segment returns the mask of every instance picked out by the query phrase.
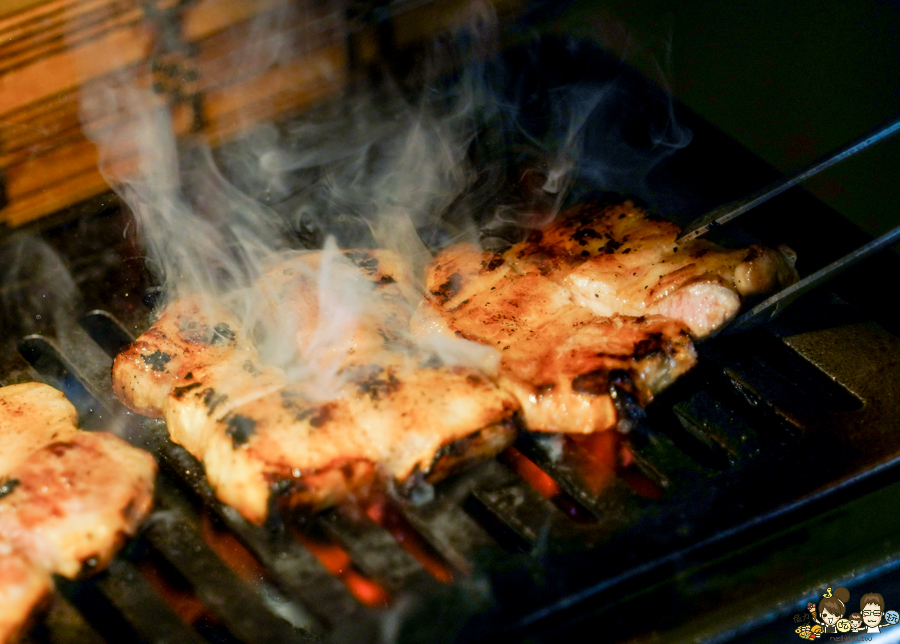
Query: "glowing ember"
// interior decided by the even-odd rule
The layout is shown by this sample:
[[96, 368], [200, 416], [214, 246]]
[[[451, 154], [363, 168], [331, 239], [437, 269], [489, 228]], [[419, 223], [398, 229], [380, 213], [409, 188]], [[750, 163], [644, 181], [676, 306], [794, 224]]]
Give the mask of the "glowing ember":
[[394, 538], [401, 547], [415, 557], [434, 578], [443, 583], [451, 583], [454, 578], [453, 572], [449, 565], [431, 545], [426, 542], [404, 517], [399, 509], [386, 497], [379, 495], [379, 497], [370, 499], [364, 510], [366, 515], [375, 523], [385, 528]]
[[389, 599], [387, 591], [376, 582], [368, 578], [355, 568], [349, 554], [339, 545], [318, 536], [313, 536], [292, 526], [290, 531], [294, 537], [317, 558], [328, 571], [340, 579], [357, 600], [370, 607], [382, 607], [388, 605]]

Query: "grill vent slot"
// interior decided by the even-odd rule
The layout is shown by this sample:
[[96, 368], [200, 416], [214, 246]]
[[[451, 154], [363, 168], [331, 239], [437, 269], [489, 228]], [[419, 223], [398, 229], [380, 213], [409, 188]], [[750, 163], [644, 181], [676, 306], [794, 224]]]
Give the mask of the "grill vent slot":
[[[202, 464], [169, 440], [163, 423], [126, 414], [110, 390], [111, 359], [148, 323], [139, 283], [120, 284], [130, 298], [98, 285], [109, 271], [91, 272], [78, 286], [93, 294], [86, 312], [71, 310], [72, 328], [5, 328], [8, 350], [0, 379], [41, 378], [63, 390], [75, 403], [87, 429], [118, 429], [161, 461], [156, 513], [178, 515], [175, 530], [156, 517], [99, 577], [73, 582], [61, 581], [55, 600], [108, 642], [209, 642], [306, 641], [307, 637], [337, 641], [377, 641], [383, 619], [408, 610], [410, 619], [434, 622], [434, 612], [417, 612], [419, 603], [453, 611], [473, 600], [457, 601], [476, 584], [483, 584], [484, 607], [502, 595], [509, 567], [537, 572], [548, 581], [529, 586], [529, 573], [511, 584], [526, 600], [504, 605], [498, 624], [509, 626], [531, 609], [552, 612], [559, 602], [577, 602], [607, 583], [614, 608], [629, 575], [653, 581], [680, 571], [671, 561], [688, 561], [725, 529], [735, 529], [735, 544], [747, 525], [768, 526], [768, 511], [779, 510], [832, 479], [820, 464], [838, 468], [844, 461], [817, 457], [811, 437], [818, 419], [838, 414], [841, 432], [856, 414], [895, 413], [876, 396], [866, 397], [867, 405], [798, 354], [785, 341], [763, 331], [735, 338], [716, 338], [701, 345], [699, 367], [658, 397], [625, 438], [611, 432], [594, 442], [573, 438], [554, 440], [525, 434], [515, 444], [535, 476], [525, 478], [507, 457], [491, 460], [435, 486], [434, 499], [420, 506], [390, 490], [384, 503], [404, 521], [390, 522], [369, 507], [339, 509], [304, 519], [278, 514], [264, 527], [253, 526], [219, 502], [205, 477]], [[205, 617], [186, 623], [154, 582], [156, 573], [177, 578]], [[259, 564], [256, 583], [208, 531], [208, 520], [241, 546], [243, 555]], [[326, 567], [314, 538], [338, 550], [347, 574]], [[71, 642], [56, 637], [58, 627], [49, 617], [30, 634], [35, 642]], [[405, 533], [420, 539], [419, 550], [402, 548]], [[857, 337], [847, 344], [843, 326], [833, 331], [842, 345], [854, 349]], [[578, 560], [555, 565], [561, 551]], [[865, 347], [889, 346], [878, 336]], [[360, 583], [353, 593], [348, 576]], [[427, 557], [440, 564], [431, 570]], [[885, 444], [894, 433], [883, 431]]]
[[93, 310], [84, 315], [79, 321], [82, 327], [88, 334], [103, 350], [109, 357], [114, 358], [126, 347], [131, 343], [133, 338], [113, 316], [102, 310]]
[[791, 349], [782, 341], [769, 333], [755, 332], [737, 342], [733, 340], [726, 344], [722, 362], [728, 365], [723, 371], [734, 389], [752, 406], [767, 408], [787, 422], [798, 428], [815, 422], [830, 414], [857, 411], [863, 407], [862, 401], [840, 384], [830, 378]]
[[[439, 501], [430, 515], [394, 497], [387, 501], [406, 519], [405, 528], [419, 532], [423, 543], [435, 545], [434, 554], [457, 571], [471, 570], [472, 547], [501, 546], [509, 552], [540, 555], [550, 543], [573, 539], [586, 544], [636, 523], [649, 507], [713, 479], [724, 470], [735, 472], [771, 447], [797, 438], [804, 425], [785, 406], [809, 410], [819, 403], [793, 400], [814, 388], [828, 411], [858, 409], [860, 401], [803, 360], [773, 338], [757, 353], [716, 358], [723, 368], [698, 370], [664, 395], [641, 424], [614, 449], [593, 451], [610, 469], [610, 479], [595, 489], [586, 486], [572, 454], [591, 450], [575, 441], [564, 459], [556, 461], [532, 436], [523, 435], [509, 452], [522, 455], [548, 485], [521, 478], [509, 457], [485, 463], [462, 479], [439, 486]], [[218, 641], [227, 642], [307, 641], [312, 634], [339, 633], [347, 618], [362, 628], [376, 628], [379, 610], [366, 607], [314, 559], [297, 530], [310, 530], [346, 548], [348, 564], [387, 592], [385, 603], [413, 589], [431, 596], [441, 594], [440, 583], [381, 526], [340, 509], [304, 521], [301, 525], [254, 528], [218, 503], [203, 474], [202, 465], [168, 439], [161, 423], [142, 421], [149, 449], [163, 458], [180, 486], [196, 494], [196, 504], [179, 501], [190, 516], [173, 524], [151, 523], [142, 538], [100, 578], [83, 582], [61, 582], [61, 591], [108, 641], [159, 641], [162, 632], [186, 642]], [[298, 631], [276, 617], [203, 540], [192, 524], [201, 505], [211, 510], [272, 576], [273, 583], [309, 610], [307, 627]], [[63, 344], [36, 334], [19, 342], [19, 352], [44, 379], [67, 392], [86, 423], [100, 426], [100, 406], [91, 392], [109, 384], [98, 379], [109, 367], [83, 369], [66, 357], [78, 343]], [[141, 548], [159, 570], [171, 570], [209, 610], [209, 618], [185, 625], [132, 562]], [[109, 359], [133, 340], [123, 325], [105, 310], [91, 310], [79, 323]], [[171, 513], [170, 501], [182, 493], [160, 480], [160, 513]], [[463, 538], [461, 551], [431, 530], [446, 519], [451, 542]], [[785, 381], [794, 386], [787, 393], [778, 389]], [[101, 621], [110, 610], [118, 618]], [[156, 616], [148, 621], [142, 609]], [[547, 496], [550, 484], [558, 493]]]
[[732, 466], [732, 457], [724, 447], [701, 432], [696, 432], [699, 422], [684, 413], [684, 402], [668, 406], [662, 414], [655, 410], [651, 415], [652, 423], [671, 440], [677, 448], [702, 467], [715, 472], [725, 470]]
[[85, 429], [97, 428], [102, 420], [102, 407], [85, 386], [84, 380], [77, 372], [73, 365], [61, 355], [60, 351], [47, 339], [39, 335], [31, 335], [22, 339], [18, 346], [19, 352], [48, 383], [62, 391], [77, 409], [80, 423]]

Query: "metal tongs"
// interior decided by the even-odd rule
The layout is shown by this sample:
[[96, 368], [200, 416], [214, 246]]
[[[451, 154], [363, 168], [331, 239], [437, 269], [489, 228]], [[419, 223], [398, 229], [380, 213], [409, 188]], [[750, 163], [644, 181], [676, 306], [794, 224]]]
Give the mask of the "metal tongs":
[[[796, 173], [778, 181], [747, 197], [718, 207], [685, 227], [675, 245], [697, 238], [712, 229], [728, 222], [831, 166], [895, 134], [900, 131], [900, 117], [886, 124], [821, 158]], [[739, 317], [726, 328], [729, 333], [755, 327], [776, 316], [795, 299], [832, 278], [844, 270], [888, 247], [900, 240], [900, 225], [892, 230], [770, 297]]]

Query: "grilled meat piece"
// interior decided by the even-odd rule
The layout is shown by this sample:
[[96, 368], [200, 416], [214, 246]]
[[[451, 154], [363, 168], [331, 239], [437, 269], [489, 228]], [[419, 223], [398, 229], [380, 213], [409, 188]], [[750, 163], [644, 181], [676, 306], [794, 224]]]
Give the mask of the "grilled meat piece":
[[701, 239], [676, 248], [677, 225], [650, 217], [629, 202], [613, 206], [581, 205], [501, 254], [486, 253], [464, 243], [444, 250], [435, 257], [426, 275], [426, 298], [414, 322], [417, 329], [453, 334], [494, 347], [502, 353], [500, 383], [519, 398], [527, 427], [533, 430], [584, 433], [612, 428], [618, 420], [609, 387], [625, 387], [644, 405], [686, 371], [697, 361], [690, 337], [703, 338], [718, 329], [738, 312], [742, 298], [788, 285], [797, 279], [792, 251], [755, 246], [739, 250], [727, 250]]
[[417, 331], [451, 333], [492, 346], [501, 352], [500, 384], [518, 397], [527, 428], [538, 431], [581, 433], [606, 430], [616, 425], [617, 414], [609, 389], [613, 383], [632, 388], [639, 400], [645, 404], [694, 364], [696, 357], [689, 335], [680, 323], [660, 317], [599, 317], [590, 310], [573, 302], [568, 290], [523, 261], [517, 265], [525, 272], [517, 272], [504, 257], [480, 251], [469, 244], [458, 244], [436, 255], [426, 279], [427, 295], [413, 323]]
[[759, 245], [730, 251], [703, 239], [693, 240], [679, 246], [674, 243], [681, 231], [673, 222], [649, 216], [627, 200], [622, 204], [602, 207], [592, 204], [575, 206], [561, 219], [542, 230], [534, 231], [525, 241], [510, 248], [503, 256], [518, 272], [538, 271], [569, 291], [574, 302], [590, 309], [598, 315], [661, 315], [685, 324], [695, 339], [703, 338], [720, 328], [736, 315], [744, 298], [781, 289], [797, 281], [794, 252], [785, 247], [774, 249]]
[[31, 617], [42, 604], [52, 590], [52, 579], [51, 575], [37, 567], [23, 555], [15, 550], [7, 543], [0, 542], [0, 643], [5, 644], [16, 641], [21, 634], [27, 630]]
[[[228, 311], [219, 306], [205, 307], [201, 298], [184, 298], [164, 313], [156, 323], [118, 356], [114, 365], [112, 383], [115, 394], [135, 412], [149, 417], [162, 418], [167, 398], [174, 387], [190, 383], [179, 382], [196, 366], [217, 363], [235, 354], [232, 329], [238, 325]], [[212, 324], [205, 323], [212, 318], [217, 320]]]
[[[431, 483], [476, 459], [494, 456], [514, 439], [516, 400], [475, 367], [444, 365], [409, 341], [409, 280], [397, 255], [384, 251], [348, 251], [340, 254], [300, 253], [273, 266], [258, 282], [258, 323], [242, 329], [226, 310], [188, 298], [171, 303], [149, 331], [117, 357], [113, 371], [115, 390], [124, 403], [139, 412], [165, 418], [171, 438], [201, 460], [217, 496], [254, 523], [264, 522], [272, 499], [317, 510], [337, 503], [351, 494], [361, 494], [379, 476], [403, 483], [420, 477]], [[334, 282], [346, 289], [343, 302], [332, 300]], [[209, 330], [228, 328], [217, 336]]]
[[112, 557], [126, 535], [132, 535], [151, 507], [156, 464], [152, 457], [108, 433], [79, 431], [76, 427], [77, 413], [61, 392], [38, 382], [0, 388], [0, 582], [3, 586], [0, 592], [0, 641], [7, 641], [27, 618], [31, 610], [51, 587], [51, 574], [59, 574], [73, 579], [84, 569], [101, 569]]

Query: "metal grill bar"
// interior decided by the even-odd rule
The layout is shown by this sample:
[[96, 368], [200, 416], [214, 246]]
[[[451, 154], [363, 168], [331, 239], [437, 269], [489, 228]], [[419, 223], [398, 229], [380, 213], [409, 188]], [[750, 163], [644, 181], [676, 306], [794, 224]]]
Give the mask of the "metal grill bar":
[[615, 478], [606, 483], [601, 491], [597, 493], [585, 487], [578, 472], [574, 471], [572, 465], [564, 459], [555, 461], [549, 457], [545, 450], [535, 443], [531, 437], [523, 436], [517, 442], [517, 446], [543, 470], [559, 483], [560, 487], [591, 512], [608, 530], [618, 525], [628, 525], [641, 511], [641, 503], [631, 488], [622, 480]]
[[158, 421], [150, 428], [148, 446], [154, 453], [159, 455], [169, 471], [178, 477], [186, 488], [193, 492], [204, 505], [214, 512], [271, 574], [275, 584], [290, 596], [295, 597], [318, 618], [332, 626], [350, 621], [365, 622], [371, 619], [371, 612], [358, 604], [342, 583], [328, 572], [315, 557], [287, 534], [285, 530], [276, 528], [269, 530], [251, 525], [233, 510], [220, 504], [205, 478], [202, 465], [182, 448], [168, 441], [164, 424]]
[[49, 605], [43, 619], [34, 625], [30, 632], [23, 634], [20, 644], [44, 644], [48, 642], [54, 644], [104, 644], [105, 640], [86, 622], [84, 616], [56, 590], [49, 599]]
[[165, 556], [194, 587], [199, 598], [220, 618], [229, 631], [242, 641], [252, 644], [288, 644], [314, 641], [311, 637], [295, 629], [270, 612], [257, 594], [251, 591], [218, 557], [205, 543], [202, 538], [187, 526], [189, 519], [176, 510], [153, 515], [145, 532], [150, 543]]
[[753, 434], [752, 426], [726, 406], [722, 401], [705, 391], [701, 391], [692, 396], [688, 401], [675, 405], [674, 410], [682, 424], [692, 435], [714, 450], [723, 452], [731, 466], [739, 465], [754, 457], [757, 452], [752, 445], [748, 445], [745, 437]]
[[186, 625], [157, 594], [133, 565], [121, 558], [112, 561], [106, 575], [97, 580], [97, 587], [134, 628], [137, 634], [145, 641], [156, 644], [175, 642], [187, 644], [204, 644], [204, 639]]
[[646, 435], [638, 434], [630, 437], [629, 446], [639, 469], [666, 490], [680, 490], [695, 486], [698, 482], [709, 478], [712, 474], [709, 469], [702, 466], [688, 456], [676, 446], [669, 436], [658, 431], [653, 431]]
[[[102, 638], [108, 642], [136, 642], [145, 641], [162, 643], [161, 634], [169, 632], [184, 635], [186, 643], [203, 642], [192, 631], [182, 624], [158, 596], [139, 582], [135, 583], [125, 597], [115, 595], [115, 582], [101, 586], [101, 582], [114, 572], [110, 572], [97, 580], [91, 579], [78, 583], [62, 578], [55, 579], [57, 590], [80, 612]], [[147, 616], [139, 616], [140, 604], [133, 601], [153, 597], [146, 605]], [[117, 567], [117, 572], [125, 574], [113, 579], [127, 579], [131, 586], [130, 572]], [[154, 617], [160, 617], [161, 630], [155, 631], [152, 625]]]
[[472, 496], [496, 522], [513, 532], [528, 551], [551, 536], [567, 535], [571, 533], [566, 529], [571, 522], [555, 505], [543, 497], [528, 484], [502, 465], [496, 462], [485, 463], [485, 477], [477, 489], [473, 490]]
[[0, 382], [3, 386], [27, 382], [32, 382], [41, 380], [40, 375], [36, 372], [32, 366], [19, 352], [14, 345], [0, 348]]
[[[436, 500], [419, 508], [395, 498], [411, 525], [458, 571], [470, 571], [500, 599], [501, 607], [484, 618], [498, 630], [512, 624], [528, 624], [595, 596], [614, 610], [624, 601], [620, 594], [640, 593], [707, 554], [716, 559], [741, 546], [742, 534], [766, 535], [778, 518], [788, 517], [810, 497], [841, 490], [897, 463], [900, 447], [894, 425], [900, 404], [900, 340], [876, 326], [847, 318], [846, 307], [826, 298], [816, 304], [826, 312], [798, 325], [787, 314], [771, 333], [758, 333], [738, 348], [719, 338], [701, 346], [701, 367], [659, 398], [650, 409], [646, 427], [628, 439], [637, 466], [662, 488], [662, 498], [643, 498], [621, 478], [597, 492], [586, 488], [565, 458], [556, 462], [526, 437], [517, 446], [597, 520], [576, 523], [503, 464], [491, 461], [436, 488]], [[270, 612], [202, 541], [193, 508], [200, 505], [212, 511], [266, 569], [271, 582], [313, 615], [308, 634], [336, 641], [376, 639], [385, 611], [362, 607], [339, 579], [332, 576], [277, 518], [264, 528], [253, 526], [216, 500], [198, 461], [169, 441], [161, 422], [133, 422], [109, 390], [109, 357], [128, 339], [146, 328], [148, 311], [141, 303], [145, 282], [135, 250], [121, 240], [122, 216], [108, 213], [78, 230], [97, 254], [81, 254], [63, 231], [54, 237], [84, 294], [66, 313], [76, 321], [83, 310], [94, 309], [80, 319], [86, 333], [42, 325], [23, 348], [36, 357], [50, 355], [37, 371], [14, 350], [0, 355], [0, 378], [8, 382], [39, 378], [76, 381], [97, 404], [96, 425], [123, 419], [136, 442], [155, 453], [165, 466], [159, 488], [164, 511], [176, 511], [183, 520], [172, 528], [157, 518], [142, 541], [189, 579], [206, 603], [223, 615], [246, 601], [254, 602], [252, 624], [232, 615], [228, 630], [246, 641], [272, 641], [279, 629], [267, 621]], [[59, 585], [108, 641], [203, 641], [203, 637], [181, 622], [131, 564], [127, 551], [99, 579]], [[397, 594], [416, 592], [429, 598], [451, 596], [379, 527], [338, 512], [310, 520], [347, 547], [355, 564]], [[824, 461], [816, 445], [835, 440], [843, 460]], [[11, 347], [26, 334], [14, 325], [3, 340]], [[504, 585], [510, 567], [528, 569]], [[227, 598], [215, 597], [214, 588], [228, 585]], [[202, 556], [195, 561], [189, 554], [199, 545]], [[93, 239], [91, 225], [106, 231]], [[465, 580], [449, 590], [465, 592]]]
[[347, 517], [345, 513], [338, 510], [328, 512], [324, 515], [315, 519], [316, 523], [330, 536], [343, 545], [350, 554], [352, 559], [366, 575], [381, 583], [391, 592], [396, 592], [405, 588], [429, 586], [436, 583], [425, 570], [421, 563], [405, 550], [401, 548], [388, 532], [361, 516]]
[[[601, 544], [608, 536], [640, 524], [649, 508], [666, 512], [665, 500], [642, 499], [623, 480], [615, 479], [598, 494], [585, 489], [565, 459], [554, 462], [535, 441], [525, 437], [517, 443], [521, 450], [599, 519], [592, 525], [578, 525], [502, 464], [487, 462], [467, 475], [440, 487], [437, 500], [424, 508], [411, 507], [404, 499], [395, 499], [410, 522], [457, 570], [471, 570], [478, 551], [500, 542], [516, 550], [539, 553], [548, 543], [579, 539], [585, 544]], [[352, 622], [354, 636], [377, 629], [378, 611], [361, 607], [338, 579], [329, 574], [309, 552], [276, 526], [256, 529], [217, 501], [203, 474], [202, 464], [168, 440], [163, 423], [147, 421], [131, 429], [167, 465], [170, 472], [205, 505], [214, 511], [268, 570], [277, 586], [297, 599], [323, 623], [312, 631], [336, 633]], [[670, 408], [695, 439], [728, 456], [736, 471], [755, 461], [773, 435], [773, 429], [759, 426], [760, 416], [746, 390], [786, 420], [795, 418], [783, 409], [791, 402], [759, 391], [759, 375], [773, 368], [764, 361], [749, 364], [738, 362], [736, 367], [695, 377], [691, 387], [706, 386], [679, 400], [675, 395]], [[156, 520], [147, 531], [148, 541], [194, 585], [200, 597], [224, 619], [235, 613], [235, 606], [257, 604], [244, 621], [229, 617], [226, 626], [244, 641], [288, 641], [289, 636], [307, 640], [283, 622], [271, 621], [271, 614], [204, 544], [198, 534], [183, 525]], [[355, 564], [396, 594], [411, 590], [435, 595], [437, 582], [427, 576], [419, 562], [398, 546], [389, 533], [375, 525], [337, 511], [311, 520], [348, 549]], [[714, 482], [718, 471], [694, 462], [666, 436], [657, 432], [652, 417], [650, 431], [638, 431], [629, 442], [637, 464], [662, 486], [668, 498], [680, 498], [699, 482]], [[118, 416], [123, 409], [110, 393], [108, 379], [111, 350], [78, 351], [89, 335], [76, 331], [63, 342], [32, 335], [25, 351], [50, 352], [63, 366], [54, 366], [58, 377], [72, 377], [98, 399], [105, 413]], [[159, 633], [187, 629], [157, 597], [157, 608], [169, 616], [157, 631], [134, 614], [143, 594], [155, 594], [118, 560], [110, 573], [94, 586], [101, 595], [113, 595], [112, 587], [132, 583], [131, 591], [106, 598], [142, 638], [160, 642]], [[123, 325], [107, 312], [94, 311], [84, 318], [90, 336], [123, 332]], [[14, 358], [10, 367], [22, 373], [34, 372], [30, 366]], [[779, 424], [782, 442], [795, 438]], [[224, 585], [231, 589], [223, 599], [214, 589]], [[199, 546], [203, 556], [188, 557], [184, 554]], [[838, 399], [837, 409], [853, 407]], [[472, 511], [473, 520], [462, 508]]]
[[448, 562], [456, 570], [467, 574], [472, 572], [472, 562], [479, 551], [497, 544], [478, 523], [462, 509], [463, 502], [471, 495], [473, 490], [481, 486], [483, 479], [490, 476], [490, 464], [483, 464], [461, 477], [442, 483], [434, 501], [422, 507], [411, 507], [405, 499], [394, 498], [406, 519]]

